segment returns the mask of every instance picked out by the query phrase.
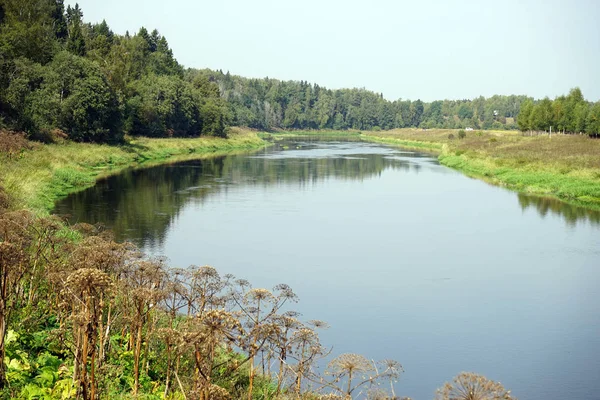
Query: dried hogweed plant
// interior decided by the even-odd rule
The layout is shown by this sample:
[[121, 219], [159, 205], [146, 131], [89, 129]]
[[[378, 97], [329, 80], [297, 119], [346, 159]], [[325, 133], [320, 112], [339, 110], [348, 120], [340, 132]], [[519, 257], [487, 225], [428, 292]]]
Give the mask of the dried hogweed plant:
[[357, 354], [347, 353], [339, 356], [332, 360], [327, 366], [326, 375], [330, 377], [328, 380], [322, 379], [322, 387], [333, 391], [333, 394], [338, 394], [344, 398], [350, 399], [355, 395], [359, 395], [365, 393], [379, 393], [379, 395], [384, 392], [379, 386], [383, 380], [389, 380], [392, 392], [391, 399], [395, 399], [393, 384], [402, 370], [400, 364], [393, 360], [385, 360], [378, 363], [369, 360], [363, 356]]
[[122, 289], [128, 302], [128, 308], [130, 312], [129, 319], [131, 323], [131, 335], [134, 360], [133, 368], [134, 378], [133, 395], [137, 395], [139, 389], [140, 369], [140, 364], [142, 353], [142, 344], [146, 344], [146, 354], [148, 351], [149, 340], [143, 341], [144, 333], [146, 329], [146, 336], [151, 336], [152, 332], [152, 312], [159, 304], [163, 300], [165, 295], [164, 286], [166, 282], [167, 275], [163, 259], [158, 258], [154, 259], [141, 259], [135, 260], [128, 265], [123, 277]]
[[214, 387], [212, 380], [215, 370], [219, 368], [229, 361], [228, 359], [220, 363], [215, 363], [218, 349], [225, 343], [233, 343], [237, 342], [240, 336], [242, 329], [240, 321], [231, 313], [226, 310], [215, 310], [206, 311], [202, 316], [198, 315], [189, 321], [183, 336], [183, 341], [190, 346], [193, 352], [194, 364], [195, 365], [193, 390], [194, 398], [201, 400], [209, 400], [213, 398], [209, 396]]
[[[61, 283], [63, 276], [75, 270], [90, 268], [100, 270], [112, 277], [115, 282], [120, 282], [131, 261], [139, 258], [138, 254], [130, 243], [117, 243], [104, 236], [93, 236], [95, 234], [100, 234], [104, 231], [99, 226], [80, 226], [81, 231], [92, 236], [86, 236], [70, 253], [68, 260], [64, 265], [58, 266], [52, 270], [49, 277], [51, 281]], [[104, 294], [100, 292], [98, 302], [102, 315], [99, 320], [98, 335], [99, 348], [98, 361], [100, 367], [105, 362], [110, 338], [116, 317], [119, 312], [122, 295], [118, 300], [119, 304], [112, 301], [106, 301]]]
[[181, 314], [188, 304], [186, 297], [187, 293], [186, 283], [187, 271], [182, 269], [170, 269], [168, 273], [164, 288], [164, 296], [161, 304], [165, 318], [163, 326], [158, 329], [155, 336], [163, 344], [165, 353], [165, 380], [164, 397], [167, 398], [171, 390], [171, 383], [173, 375], [178, 379], [179, 366], [184, 346], [181, 331], [185, 321]]
[[436, 400], [517, 400], [511, 396], [510, 391], [505, 389], [500, 383], [490, 380], [484, 376], [469, 372], [462, 372], [452, 380], [454, 382], [447, 382], [444, 386], [437, 390], [436, 396]]
[[110, 294], [114, 286], [111, 278], [105, 272], [92, 268], [82, 268], [71, 273], [67, 278], [61, 291], [62, 302], [61, 307], [67, 314], [65, 321], [70, 323], [72, 327], [72, 349], [74, 357], [74, 368], [73, 379], [77, 384], [77, 396], [84, 399], [97, 399], [98, 391], [96, 376], [97, 361], [99, 348], [98, 343], [98, 328], [102, 313], [102, 309], [99, 298]]
[[251, 400], [252, 396], [254, 380], [256, 375], [255, 360], [256, 354], [262, 354], [263, 372], [265, 369], [265, 358], [263, 350], [268, 342], [277, 336], [278, 327], [275, 319], [283, 306], [289, 302], [297, 302], [297, 297], [291, 288], [285, 284], [280, 284], [274, 287], [273, 292], [262, 288], [250, 288], [244, 292], [246, 285], [242, 282], [238, 281], [238, 285], [243, 290], [240, 292], [233, 292], [232, 297], [241, 310], [241, 314], [245, 322], [244, 342], [241, 347], [249, 354], [249, 376], [248, 399]]
[[301, 324], [297, 318], [300, 315], [296, 312], [290, 311], [274, 317], [274, 322], [277, 329], [274, 329], [272, 340], [270, 342], [271, 350], [276, 356], [278, 361], [277, 380], [277, 385], [275, 393], [275, 397], [280, 396], [284, 380], [285, 364], [289, 353], [292, 351], [291, 341], [291, 337], [295, 330], [299, 328]]

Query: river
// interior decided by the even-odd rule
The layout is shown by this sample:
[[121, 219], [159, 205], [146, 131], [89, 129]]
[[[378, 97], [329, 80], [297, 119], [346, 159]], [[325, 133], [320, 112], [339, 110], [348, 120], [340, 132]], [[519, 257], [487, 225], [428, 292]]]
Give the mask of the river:
[[324, 345], [333, 347], [332, 356], [352, 351], [374, 359], [395, 358], [406, 369], [396, 387], [397, 394], [418, 400], [434, 398], [435, 389], [462, 371], [474, 371], [501, 382], [519, 399], [600, 399], [600, 214], [549, 199], [525, 196], [475, 180], [438, 164], [435, 156], [363, 142], [297, 140], [279, 143], [267, 149], [253, 153], [126, 171], [59, 202], [54, 212], [71, 215], [71, 221], [102, 223], [113, 229], [119, 240], [132, 240], [148, 253], [165, 255], [173, 266], [213, 265], [221, 272], [249, 280], [256, 287], [270, 287], [287, 282], [301, 298], [295, 308], [304, 320], [322, 319], [332, 326], [319, 334]]

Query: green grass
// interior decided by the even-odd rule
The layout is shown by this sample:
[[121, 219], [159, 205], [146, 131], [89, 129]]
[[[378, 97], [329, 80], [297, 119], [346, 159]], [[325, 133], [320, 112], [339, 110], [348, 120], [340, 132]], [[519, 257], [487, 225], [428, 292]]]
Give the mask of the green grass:
[[490, 160], [473, 158], [464, 155], [448, 154], [443, 154], [438, 158], [442, 164], [460, 171], [470, 176], [482, 179], [491, 183], [507, 187], [524, 193], [548, 196], [553, 196], [571, 203], [592, 208], [600, 208], [600, 182], [596, 180], [581, 178], [567, 174], [531, 169], [499, 166]]
[[31, 150], [25, 150], [20, 157], [11, 159], [0, 154], [0, 182], [9, 196], [13, 208], [24, 208], [32, 210], [39, 214], [46, 214], [52, 209], [56, 200], [68, 194], [94, 185], [97, 180], [131, 167], [144, 167], [159, 164], [213, 156], [262, 147], [266, 144], [256, 133], [234, 128], [228, 139], [206, 137], [189, 139], [158, 139], [142, 138], [128, 139], [125, 144], [116, 146], [82, 143], [49, 144], [35, 144]]

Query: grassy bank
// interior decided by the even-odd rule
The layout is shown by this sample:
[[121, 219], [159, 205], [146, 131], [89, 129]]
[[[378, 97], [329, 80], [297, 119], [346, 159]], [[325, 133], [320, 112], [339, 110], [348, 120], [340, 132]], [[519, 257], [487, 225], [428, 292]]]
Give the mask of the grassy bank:
[[139, 167], [157, 164], [212, 156], [262, 147], [266, 144], [256, 133], [233, 128], [230, 137], [226, 139], [208, 137], [187, 139], [160, 139], [138, 138], [127, 140], [125, 144], [115, 146], [84, 143], [43, 144], [33, 144], [31, 149], [25, 150], [17, 157], [3, 158], [0, 167], [0, 182], [8, 194], [14, 208], [26, 208], [42, 214], [51, 210], [56, 200], [65, 195], [91, 186], [99, 179], [131, 167]]
[[[96, 180], [128, 168], [206, 157], [261, 147], [265, 143], [260, 137], [288, 138], [301, 137], [352, 137], [437, 154], [441, 163], [471, 176], [526, 193], [554, 197], [574, 204], [600, 210], [600, 141], [579, 135], [523, 136], [517, 132], [496, 131], [468, 132], [465, 139], [457, 139], [457, 130], [434, 130], [404, 129], [376, 132], [342, 131], [287, 131], [265, 134], [238, 129], [233, 129], [229, 139], [207, 138], [183, 139], [153, 139], [143, 138], [129, 139], [124, 145], [116, 146], [75, 143], [45, 145], [37, 144], [17, 157], [3, 159], [0, 165], [0, 182], [9, 194], [14, 207], [32, 209], [39, 213], [47, 213], [53, 206], [55, 200], [69, 193], [92, 186]], [[455, 138], [448, 138], [451, 133]]]
[[[433, 151], [437, 153], [442, 164], [474, 177], [521, 192], [538, 195], [554, 197], [574, 204], [600, 210], [600, 140], [592, 139], [584, 135], [523, 136], [518, 132], [494, 131], [468, 132], [465, 139], [457, 139], [457, 130], [432, 130], [402, 129], [383, 132], [371, 132], [361, 135], [367, 140], [397, 145], [414, 149]], [[453, 133], [454, 139], [448, 137]]]

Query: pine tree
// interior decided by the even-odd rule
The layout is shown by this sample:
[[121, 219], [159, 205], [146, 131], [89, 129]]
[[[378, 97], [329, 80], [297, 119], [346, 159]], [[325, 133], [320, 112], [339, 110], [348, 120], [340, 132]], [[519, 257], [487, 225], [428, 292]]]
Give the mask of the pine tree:
[[67, 22], [65, 16], [64, 0], [56, 0], [54, 6], [52, 10], [52, 16], [54, 31], [56, 38], [60, 41], [64, 41], [68, 36], [68, 31]]

